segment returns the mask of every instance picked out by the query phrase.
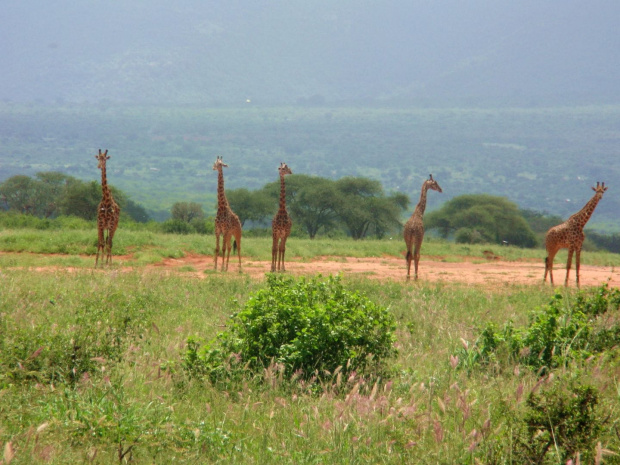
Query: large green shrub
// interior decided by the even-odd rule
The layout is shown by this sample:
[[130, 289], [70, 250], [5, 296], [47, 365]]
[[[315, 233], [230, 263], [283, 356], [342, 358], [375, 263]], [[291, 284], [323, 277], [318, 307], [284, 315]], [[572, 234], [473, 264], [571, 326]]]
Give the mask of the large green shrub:
[[189, 373], [206, 375], [214, 380], [228, 377], [241, 367], [255, 373], [274, 363], [280, 365], [288, 376], [295, 374], [304, 378], [315, 376], [319, 378], [338, 369], [345, 373], [353, 371], [378, 373], [384, 368], [383, 361], [395, 354], [394, 341], [395, 319], [387, 309], [376, 304], [357, 292], [347, 291], [338, 277], [303, 279], [273, 275], [268, 275], [266, 288], [255, 293], [248, 301], [243, 310], [232, 316], [227, 331], [221, 333], [209, 343], [202, 346], [194, 339], [190, 339], [184, 358], [184, 364]]

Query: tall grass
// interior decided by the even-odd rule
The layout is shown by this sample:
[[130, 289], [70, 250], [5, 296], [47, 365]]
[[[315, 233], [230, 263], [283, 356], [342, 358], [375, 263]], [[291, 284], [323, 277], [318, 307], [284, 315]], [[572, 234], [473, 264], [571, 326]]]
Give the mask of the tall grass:
[[[619, 427], [616, 413], [619, 407], [616, 352], [556, 371], [553, 378], [539, 378], [536, 373], [517, 366], [468, 373], [457, 369], [452, 357], [458, 347], [470, 344], [487, 322], [525, 324], [532, 309], [549, 301], [553, 291], [542, 287], [509, 285], [494, 289], [454, 284], [408, 284], [343, 277], [345, 285], [388, 307], [398, 320], [397, 345], [399, 352], [391, 378], [370, 386], [356, 375], [341, 379], [335, 373], [319, 392], [306, 389], [300, 380], [285, 378], [275, 366], [229, 390], [215, 388], [205, 381], [188, 377], [180, 366], [184, 345], [189, 335], [209, 339], [226, 326], [229, 315], [240, 309], [254, 291], [265, 285], [242, 275], [209, 274], [200, 279], [142, 271], [92, 270], [31, 272], [23, 269], [2, 267], [0, 297], [0, 331], [3, 347], [0, 356], [0, 444], [12, 463], [130, 463], [232, 463], [422, 463], [516, 463], [509, 455], [511, 441], [518, 436], [517, 421], [526, 409], [527, 394], [585, 379], [600, 391], [602, 414], [608, 419], [600, 436], [601, 450], [618, 451], [620, 441], [614, 431]], [[33, 369], [37, 360], [41, 371], [55, 368], [42, 362], [65, 360], [55, 344], [81, 334], [88, 328], [90, 365], [70, 383], [57, 379], [22, 376], [21, 370]], [[110, 334], [117, 336], [121, 350], [116, 359], [104, 352]], [[18, 360], [7, 357], [21, 347], [30, 347]], [[42, 344], [28, 346], [35, 333]], [[569, 302], [575, 291], [566, 289], [563, 294]], [[615, 457], [605, 452], [606, 463], [614, 463]], [[126, 334], [117, 329], [131, 328]]]

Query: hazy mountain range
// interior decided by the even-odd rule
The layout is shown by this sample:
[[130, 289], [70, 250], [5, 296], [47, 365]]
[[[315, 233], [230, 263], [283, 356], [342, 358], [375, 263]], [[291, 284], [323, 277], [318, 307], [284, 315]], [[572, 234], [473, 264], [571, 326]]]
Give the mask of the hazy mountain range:
[[557, 104], [618, 102], [620, 93], [620, 3], [616, 0], [529, 0], [515, 1], [493, 0], [395, 0], [391, 1], [363, 0], [183, 0], [172, 2], [160, 0], [105, 1], [25, 0], [3, 2], [0, 32], [0, 98], [7, 101], [92, 102], [223, 105], [248, 101], [266, 104], [364, 102], [439, 104], [446, 102], [468, 103]]

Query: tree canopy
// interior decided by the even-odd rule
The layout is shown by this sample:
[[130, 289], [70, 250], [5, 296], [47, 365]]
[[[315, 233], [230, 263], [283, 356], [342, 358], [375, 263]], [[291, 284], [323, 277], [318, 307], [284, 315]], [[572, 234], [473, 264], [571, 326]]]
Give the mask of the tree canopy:
[[[372, 235], [381, 237], [389, 231], [400, 228], [402, 211], [409, 205], [409, 198], [404, 194], [394, 194], [386, 196], [379, 181], [361, 177], [346, 177], [336, 181], [326, 178], [301, 174], [287, 176], [286, 185], [286, 194], [287, 208], [292, 218], [294, 227], [305, 232], [311, 239], [321, 232], [328, 233], [340, 228], [356, 240]], [[280, 181], [273, 181], [256, 191], [241, 189], [231, 190], [226, 194], [231, 207], [243, 223], [247, 220], [268, 224], [279, 207]]]
[[525, 247], [534, 247], [536, 243], [536, 237], [517, 205], [505, 198], [486, 194], [469, 194], [456, 197], [445, 203], [441, 209], [430, 213], [426, 217], [425, 222], [427, 229], [437, 228], [443, 237], [454, 235], [455, 241], [465, 243], [505, 243]]
[[[96, 181], [85, 182], [69, 175], [57, 172], [39, 172], [33, 178], [23, 175], [13, 176], [0, 184], [0, 199], [6, 209], [44, 218], [53, 218], [60, 215], [75, 216], [88, 220], [96, 220], [97, 207], [102, 197], [101, 184]], [[115, 200], [122, 209], [122, 213], [130, 217], [135, 221], [142, 222], [148, 221], [148, 215], [144, 208], [127, 198], [122, 191], [110, 186]]]

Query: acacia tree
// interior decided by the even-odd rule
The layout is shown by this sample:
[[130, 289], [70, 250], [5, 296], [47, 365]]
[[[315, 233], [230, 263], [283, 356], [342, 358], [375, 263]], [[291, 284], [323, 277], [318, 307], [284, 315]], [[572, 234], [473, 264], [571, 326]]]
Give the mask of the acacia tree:
[[387, 231], [401, 226], [401, 217], [403, 210], [407, 208], [409, 200], [405, 194], [399, 193], [386, 197], [380, 182], [366, 178], [345, 177], [335, 182], [335, 186], [339, 196], [339, 201], [335, 207], [339, 218], [345, 226], [353, 239], [360, 239], [366, 237], [373, 228], [376, 235], [381, 238]]
[[195, 202], [178, 202], [172, 205], [171, 212], [171, 216], [173, 220], [179, 220], [188, 223], [192, 222], [192, 220], [201, 220], [205, 218], [205, 215], [202, 209], [201, 205]]
[[226, 195], [232, 210], [239, 216], [242, 227], [246, 221], [263, 222], [268, 219], [272, 211], [277, 210], [277, 204], [274, 209], [272, 199], [262, 190], [252, 192], [245, 188], [238, 188], [240, 189], [229, 190]]
[[0, 195], [9, 209], [36, 216], [48, 218], [55, 216], [59, 213], [59, 204], [66, 191], [66, 187], [69, 182], [77, 180], [71, 176], [58, 172], [38, 172], [33, 179], [24, 175], [17, 175], [10, 178], [0, 185]]
[[8, 209], [26, 213], [32, 213], [31, 206], [36, 196], [36, 182], [31, 178], [24, 175], [16, 175], [8, 179], [0, 185], [0, 194]]
[[[290, 212], [294, 222], [297, 222], [308, 234], [312, 240], [320, 230], [327, 232], [333, 229], [336, 224], [337, 212], [337, 205], [340, 200], [333, 181], [323, 178], [298, 175], [291, 175], [289, 182], [291, 186], [291, 201], [287, 200], [290, 205]], [[287, 184], [287, 194], [289, 189]]]
[[456, 197], [445, 203], [441, 209], [427, 214], [425, 224], [427, 229], [438, 228], [443, 238], [453, 234], [457, 242], [472, 243], [479, 242], [500, 243], [504, 242], [524, 247], [534, 247], [536, 243], [536, 236], [521, 213], [517, 205], [505, 198], [483, 194], [469, 194]]
[[[306, 175], [294, 175], [287, 176], [286, 187], [286, 197], [287, 207], [295, 225], [308, 233], [312, 240], [320, 230], [329, 231], [335, 226], [337, 217], [335, 205], [339, 201], [337, 192], [333, 181], [325, 178]], [[270, 197], [274, 206], [273, 212], [277, 211], [280, 192], [280, 181], [267, 183], [262, 190]]]
[[[95, 220], [97, 207], [102, 198], [101, 185], [96, 181], [85, 182], [64, 173], [50, 171], [37, 173], [34, 178], [23, 175], [17, 175], [10, 178], [0, 184], [0, 198], [8, 209], [45, 218], [54, 217], [58, 215], [73, 215], [89, 220]], [[139, 222], [145, 222], [149, 220], [148, 214], [144, 208], [129, 199], [120, 191], [115, 188], [111, 187], [115, 200], [121, 207], [124, 214]]]

